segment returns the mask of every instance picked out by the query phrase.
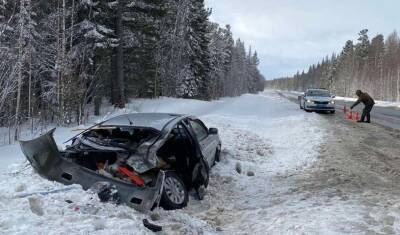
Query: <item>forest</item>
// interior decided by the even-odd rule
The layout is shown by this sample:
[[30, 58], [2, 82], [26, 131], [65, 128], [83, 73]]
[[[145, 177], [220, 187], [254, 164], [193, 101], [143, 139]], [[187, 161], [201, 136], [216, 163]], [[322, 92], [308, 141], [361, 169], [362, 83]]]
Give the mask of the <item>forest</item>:
[[156, 98], [162, 96], [208, 100], [216, 99], [227, 96], [236, 96], [246, 93], [256, 93], [264, 88], [264, 79], [258, 69], [259, 60], [256, 51], [246, 48], [245, 43], [238, 39], [234, 40], [230, 25], [222, 27], [208, 20], [212, 10], [205, 7], [204, 0], [54, 0], [2, 0], [0, 6], [0, 126], [12, 129], [14, 137], [18, 139], [21, 124], [29, 122], [35, 127], [44, 123], [55, 123], [59, 125], [80, 124], [85, 123], [90, 111], [99, 116], [101, 104], [106, 101], [118, 108], [123, 108], [130, 98]]
[[358, 39], [355, 43], [351, 40], [347, 41], [341, 53], [337, 55], [328, 56], [318, 63], [310, 66], [307, 72], [298, 72], [292, 77], [280, 78], [266, 82], [266, 87], [277, 89], [299, 91], [303, 91], [309, 88], [326, 88], [336, 95], [348, 97], [355, 97], [355, 91], [359, 89], [367, 92], [377, 100], [394, 101], [400, 101], [400, 40], [397, 32], [395, 31], [386, 38], [381, 34], [376, 35], [370, 41], [367, 28], [359, 32]]

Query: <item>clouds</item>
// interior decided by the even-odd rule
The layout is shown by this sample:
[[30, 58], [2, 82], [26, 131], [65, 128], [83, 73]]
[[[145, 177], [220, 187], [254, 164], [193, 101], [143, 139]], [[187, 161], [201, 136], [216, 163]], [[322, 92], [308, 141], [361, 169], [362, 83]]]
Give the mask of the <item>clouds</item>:
[[212, 20], [224, 25], [231, 24], [235, 37], [239, 37], [257, 49], [261, 58], [261, 68], [264, 75], [269, 79], [281, 76], [292, 75], [298, 70], [307, 69], [309, 65], [334, 52], [340, 52], [347, 39], [356, 39], [359, 31], [364, 28], [370, 29], [370, 37], [374, 36], [378, 33], [388, 34], [399, 26], [400, 16], [397, 9], [400, 9], [400, 1], [396, 0], [377, 1], [373, 0], [257, 0], [206, 0], [206, 4], [213, 9]]

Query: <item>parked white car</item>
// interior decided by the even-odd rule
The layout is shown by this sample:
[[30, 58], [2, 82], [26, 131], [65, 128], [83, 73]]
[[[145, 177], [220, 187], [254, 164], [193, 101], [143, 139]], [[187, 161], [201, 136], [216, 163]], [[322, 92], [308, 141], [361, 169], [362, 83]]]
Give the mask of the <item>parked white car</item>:
[[319, 111], [323, 111], [333, 113], [331, 114], [335, 113], [335, 105], [334, 96], [328, 90], [324, 89], [308, 89], [304, 94], [298, 97], [299, 103], [300, 108], [303, 109], [308, 112]]

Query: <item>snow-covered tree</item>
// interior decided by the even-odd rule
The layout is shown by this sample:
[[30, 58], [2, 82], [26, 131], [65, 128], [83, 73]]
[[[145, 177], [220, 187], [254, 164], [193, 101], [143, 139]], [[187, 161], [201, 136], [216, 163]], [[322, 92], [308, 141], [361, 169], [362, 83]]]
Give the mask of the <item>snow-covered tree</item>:
[[[0, 54], [3, 59], [0, 63], [0, 125], [17, 126], [30, 119], [32, 130], [39, 123], [56, 122], [61, 125], [85, 122], [92, 105], [98, 115], [101, 102], [106, 97], [116, 108], [123, 108], [128, 98], [168, 96], [189, 98], [214, 99], [224, 96], [233, 96], [262, 89], [263, 78], [258, 69], [258, 57], [254, 52], [246, 52], [244, 42], [239, 41], [235, 43], [230, 26], [222, 27], [209, 21], [211, 10], [206, 8], [203, 0], [56, 0], [52, 1], [34, 0], [0, 0]], [[16, 127], [16, 139], [19, 131]]]

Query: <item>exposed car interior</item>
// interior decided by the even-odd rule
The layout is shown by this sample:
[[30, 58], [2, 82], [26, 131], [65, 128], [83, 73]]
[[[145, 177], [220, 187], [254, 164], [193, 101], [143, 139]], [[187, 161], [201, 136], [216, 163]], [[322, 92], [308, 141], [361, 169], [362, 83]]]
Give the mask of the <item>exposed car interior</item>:
[[[115, 177], [130, 182], [129, 176], [118, 171], [118, 167], [122, 166], [135, 173], [134, 169], [130, 166], [126, 164], [127, 159], [134, 153], [140, 145], [147, 141], [154, 139], [160, 134], [156, 131], [148, 128], [114, 127], [103, 127], [96, 128], [85, 133], [79, 138], [74, 139], [71, 146], [68, 146], [63, 155], [67, 158], [84, 167], [110, 177]], [[159, 162], [158, 169], [169, 170], [175, 171], [181, 178], [187, 187], [190, 187], [193, 179], [192, 170], [198, 162], [196, 151], [196, 144], [185, 126], [181, 122], [170, 133], [167, 140], [157, 152]], [[157, 175], [147, 172], [142, 176], [147, 179], [150, 173], [154, 177]], [[145, 181], [148, 182], [153, 180], [151, 178]]]
[[116, 127], [99, 127], [82, 134], [82, 136], [73, 140], [72, 145], [67, 147], [63, 154], [63, 156], [84, 167], [110, 177], [116, 177], [116, 178], [131, 182], [129, 175], [119, 171], [119, 167], [123, 167], [127, 169], [131, 172], [135, 170], [130, 166], [126, 164], [126, 160], [130, 157], [130, 155], [136, 152], [139, 146], [146, 142], [158, 137], [159, 133], [155, 130], [148, 128]]
[[196, 147], [195, 143], [185, 127], [180, 123], [173, 129], [168, 139], [164, 145], [158, 150], [157, 155], [160, 158], [168, 164], [168, 169], [175, 170], [185, 183], [188, 186], [190, 186], [192, 179], [192, 173], [194, 166], [198, 161], [196, 161]]

